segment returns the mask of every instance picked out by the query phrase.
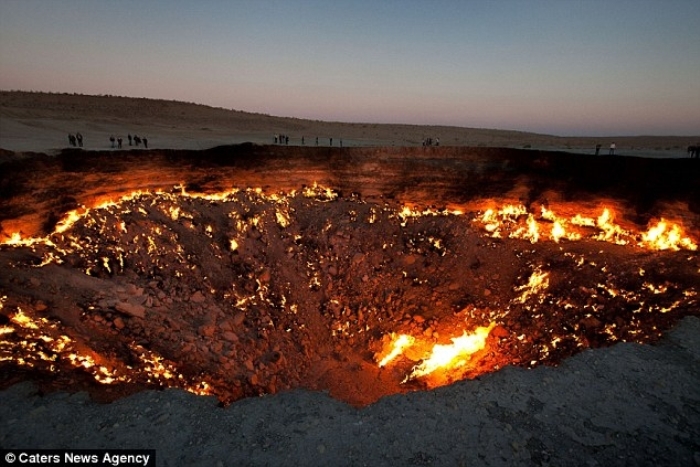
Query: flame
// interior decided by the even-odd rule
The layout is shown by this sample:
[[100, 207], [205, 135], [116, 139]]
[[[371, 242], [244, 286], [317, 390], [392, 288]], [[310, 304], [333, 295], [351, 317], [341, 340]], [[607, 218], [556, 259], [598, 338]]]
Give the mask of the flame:
[[629, 232], [623, 229], [618, 225], [614, 223], [614, 216], [607, 207], [605, 208], [602, 214], [597, 218], [596, 225], [602, 232], [595, 236], [594, 239], [614, 243], [620, 245], [627, 245], [629, 242], [628, 238], [632, 236]]
[[54, 363], [60, 361], [74, 368], [80, 368], [90, 373], [97, 382], [108, 385], [117, 383], [140, 382], [155, 384], [162, 387], [178, 387], [197, 394], [210, 394], [211, 387], [205, 381], [189, 380], [179, 373], [176, 367], [157, 354], [135, 344], [129, 346], [141, 365], [127, 366], [118, 362], [106, 363], [105, 359], [91, 349], [79, 350], [84, 345], [79, 345], [74, 339], [62, 333], [59, 324], [42, 317], [35, 317], [16, 306], [16, 311], [11, 315], [10, 322], [13, 326], [5, 326], [0, 329], [0, 336], [14, 335], [17, 339], [8, 340], [0, 339], [0, 347], [10, 355], [15, 354], [14, 358], [0, 358], [0, 360], [10, 360], [20, 365], [33, 368], [48, 365], [49, 371], [54, 371]]
[[386, 350], [377, 355], [378, 367], [384, 367], [401, 356], [405, 356], [410, 360], [422, 362], [413, 367], [405, 378], [404, 382], [418, 378], [423, 378], [439, 373], [441, 379], [449, 379], [450, 374], [464, 368], [473, 355], [485, 347], [487, 338], [491, 330], [496, 326], [494, 322], [485, 327], [481, 326], [469, 333], [463, 330], [462, 335], [451, 338], [451, 344], [438, 344], [405, 334], [391, 334], [390, 344], [385, 346]]
[[403, 353], [405, 349], [411, 346], [415, 343], [415, 338], [411, 336], [405, 334], [401, 334], [397, 336], [392, 333], [392, 338], [391, 351], [384, 357], [379, 361], [379, 367], [383, 367], [385, 366]]
[[[506, 237], [527, 240], [534, 244], [545, 239], [559, 243], [563, 238], [573, 242], [584, 238], [585, 231], [588, 231], [588, 238], [620, 245], [631, 245], [652, 250], [684, 250], [696, 251], [698, 247], [696, 242], [684, 233], [683, 227], [663, 219], [645, 232], [634, 232], [625, 229], [615, 222], [615, 214], [610, 208], [604, 207], [597, 218], [588, 217], [579, 213], [569, 218], [561, 217], [545, 206], [541, 206], [539, 216], [529, 212], [523, 205], [507, 204], [498, 209], [488, 208], [481, 215], [474, 218], [491, 237], [498, 238]], [[541, 226], [543, 221], [553, 224], [548, 231]], [[590, 229], [595, 230], [591, 235]]]
[[649, 228], [646, 232], [641, 235], [641, 241], [639, 245], [658, 250], [666, 250], [670, 249], [676, 251], [682, 248], [693, 251], [697, 250], [697, 244], [688, 237], [683, 236], [683, 229], [678, 225], [670, 223], [662, 219], [654, 226]]
[[452, 344], [436, 344], [426, 359], [418, 365], [414, 367], [408, 376], [407, 380], [423, 377], [431, 374], [439, 370], [445, 372], [462, 367], [468, 362], [472, 355], [485, 347], [487, 338], [496, 323], [492, 323], [486, 327], [477, 327], [471, 334], [464, 331], [462, 335], [451, 339]]
[[549, 274], [541, 271], [538, 266], [532, 273], [528, 280], [527, 284], [515, 288], [515, 291], [522, 291], [521, 295], [515, 301], [519, 303], [525, 303], [530, 297], [539, 293], [549, 287]]

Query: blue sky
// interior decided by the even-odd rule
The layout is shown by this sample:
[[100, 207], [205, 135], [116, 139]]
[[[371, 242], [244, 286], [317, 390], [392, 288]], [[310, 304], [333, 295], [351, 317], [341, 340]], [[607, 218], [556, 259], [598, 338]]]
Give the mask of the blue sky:
[[274, 115], [341, 121], [428, 124], [522, 130], [561, 135], [699, 135], [700, 127], [700, 0], [614, 0], [364, 1], [342, 2], [315, 1], [137, 0], [0, 0], [0, 88], [174, 99]]

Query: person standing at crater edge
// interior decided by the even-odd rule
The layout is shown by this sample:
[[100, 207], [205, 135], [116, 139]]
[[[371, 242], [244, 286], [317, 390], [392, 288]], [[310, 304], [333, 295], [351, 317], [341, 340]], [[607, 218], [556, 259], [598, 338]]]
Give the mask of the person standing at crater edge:
[[616, 145], [616, 143], [614, 142], [612, 142], [609, 149], [609, 155], [615, 155]]

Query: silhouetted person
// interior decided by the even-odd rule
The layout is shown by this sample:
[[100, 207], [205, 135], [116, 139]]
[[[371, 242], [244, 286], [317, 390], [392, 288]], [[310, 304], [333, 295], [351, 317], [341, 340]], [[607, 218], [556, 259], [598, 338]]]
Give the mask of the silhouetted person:
[[609, 155], [615, 155], [616, 145], [616, 143], [614, 142], [612, 142], [609, 149]]
[[333, 138], [328, 139], [330, 140], [330, 146], [334, 145], [333, 144]]
[[148, 146], [148, 142], [147, 138], [144, 137], [143, 140], [144, 146], [147, 150]]
[[76, 146], [76, 138], [73, 134], [69, 134], [68, 136], [69, 142], [70, 145], [74, 147]]
[[601, 144], [596, 144], [595, 149], [595, 155], [598, 156], [601, 148]]
[[122, 141], [123, 141], [121, 137], [118, 137], [117, 140], [118, 148], [121, 149], [122, 147]]
[[317, 136], [315, 139], [315, 143], [317, 147], [319, 143], [318, 138]]
[[303, 135], [301, 139], [301, 144], [304, 145], [305, 143], [305, 138]]
[[83, 147], [83, 138], [82, 134], [78, 132], [76, 135], [77, 142], [79, 147]]
[[110, 139], [111, 147], [111, 148], [115, 148], [115, 138], [114, 136], [110, 136], [109, 141]]
[[138, 147], [141, 141], [141, 139], [138, 135], [134, 135], [133, 140], [134, 138], [134, 144], [137, 148]]
[[132, 136], [129, 132], [128, 137], [129, 146], [132, 146]]

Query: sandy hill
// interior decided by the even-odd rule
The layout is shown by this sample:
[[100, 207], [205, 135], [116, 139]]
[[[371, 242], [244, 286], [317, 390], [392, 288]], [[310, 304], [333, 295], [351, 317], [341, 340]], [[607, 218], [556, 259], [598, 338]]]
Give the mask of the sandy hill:
[[342, 141], [345, 146], [420, 146], [425, 138], [439, 139], [442, 146], [523, 147], [593, 151], [595, 144], [601, 144], [604, 151], [614, 139], [620, 151], [636, 152], [646, 150], [645, 154], [660, 157], [683, 157], [686, 146], [697, 143], [700, 137], [677, 137], [647, 136], [604, 138], [561, 137], [514, 131], [438, 126], [328, 122], [264, 115], [183, 102], [141, 98], [12, 91], [0, 91], [0, 148], [16, 151], [54, 151], [68, 146], [68, 134], [79, 132], [85, 136], [85, 149], [105, 149], [111, 147], [109, 136], [122, 137], [126, 146], [128, 134], [148, 137], [150, 147], [165, 148], [197, 149], [249, 141], [261, 144], [273, 144], [275, 134], [290, 136], [289, 145], [305, 144], [314, 146], [318, 136], [320, 145], [330, 145], [330, 137], [336, 146]]

